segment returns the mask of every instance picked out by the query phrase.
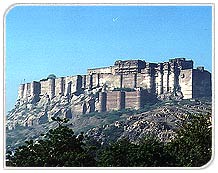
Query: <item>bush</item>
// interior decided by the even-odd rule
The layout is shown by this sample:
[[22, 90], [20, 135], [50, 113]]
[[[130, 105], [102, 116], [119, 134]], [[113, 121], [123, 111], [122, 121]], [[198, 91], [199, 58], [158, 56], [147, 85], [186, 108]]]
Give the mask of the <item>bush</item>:
[[[29, 167], [53, 167], [62, 166], [79, 167], [83, 166], [87, 167], [91, 166], [108, 167], [167, 167], [171, 166], [176, 167], [199, 167], [205, 165], [211, 159], [212, 151], [212, 136], [211, 115], [190, 115], [189, 120], [184, 123], [182, 128], [178, 130], [176, 138], [172, 141], [166, 144], [153, 137], [147, 137], [139, 141], [139, 143], [132, 143], [127, 139], [123, 139], [116, 142], [111, 142], [108, 146], [103, 146], [93, 138], [88, 138], [84, 137], [83, 133], [77, 136], [74, 134], [73, 130], [67, 127], [68, 119], [51, 118], [60, 125], [55, 129], [51, 129], [45, 136], [44, 134], [44, 139], [33, 143], [33, 140], [27, 141], [25, 145], [16, 148], [14, 152], [7, 151], [6, 166]], [[118, 128], [113, 126], [113, 128], [105, 131], [108, 138], [110, 141], [117, 140], [113, 137], [122, 132], [122, 128]], [[116, 113], [114, 117], [118, 117]]]
[[188, 167], [200, 167], [206, 164], [211, 159], [212, 151], [212, 128], [211, 124], [210, 115], [191, 115], [190, 120], [176, 133], [178, 134], [176, 138], [166, 146], [166, 149], [171, 156], [175, 158], [175, 165], [173, 166]]
[[24, 167], [55, 167], [60, 166], [58, 167], [67, 166], [73, 167], [84, 166], [95, 166], [95, 160], [93, 156], [89, 153], [84, 142], [84, 137], [82, 132], [79, 136], [74, 135], [73, 130], [62, 124], [69, 122], [66, 119], [62, 120], [59, 118], [52, 118], [58, 122], [59, 126], [58, 128], [49, 130], [49, 131], [46, 135], [42, 135], [46, 138], [44, 140], [40, 140], [36, 142], [32, 140], [25, 142], [26, 144], [17, 148], [13, 154], [10, 150], [7, 153], [7, 158], [6, 164], [7, 166]]
[[166, 164], [170, 161], [169, 157], [171, 157], [165, 153], [164, 152], [164, 145], [156, 139], [154, 138], [146, 138], [148, 139], [144, 139], [138, 144], [134, 144], [129, 141], [130, 140], [124, 139], [119, 141], [112, 144], [104, 150], [102, 152], [98, 161], [98, 166], [109, 167], [152, 167], [167, 166]]

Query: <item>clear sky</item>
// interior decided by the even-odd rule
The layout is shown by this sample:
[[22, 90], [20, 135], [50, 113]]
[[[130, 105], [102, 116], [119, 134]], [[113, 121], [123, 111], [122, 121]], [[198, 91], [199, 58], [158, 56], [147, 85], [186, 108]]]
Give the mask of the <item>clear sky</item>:
[[50, 74], [54, 74], [58, 77], [80, 74], [86, 74], [87, 68], [101, 67], [113, 65], [115, 60], [140, 59], [151, 62], [162, 62], [174, 57], [183, 57], [194, 60], [194, 66], [204, 66], [208, 71], [212, 71], [212, 6], [16, 6], [9, 11], [6, 16], [6, 79], [6, 111], [12, 109], [16, 101], [18, 87], [23, 81], [28, 82], [45, 78]]

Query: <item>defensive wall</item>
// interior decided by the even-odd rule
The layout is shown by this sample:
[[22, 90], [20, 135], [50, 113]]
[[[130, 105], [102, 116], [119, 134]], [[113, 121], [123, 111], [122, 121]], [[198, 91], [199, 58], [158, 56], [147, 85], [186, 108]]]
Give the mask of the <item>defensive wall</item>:
[[[101, 111], [117, 110], [125, 108], [132, 108], [139, 109], [144, 104], [147, 94], [152, 94], [157, 96], [170, 93], [176, 94], [177, 92], [181, 93], [184, 99], [203, 97], [211, 96], [211, 74], [202, 67], [198, 67], [197, 69], [193, 69], [193, 61], [182, 58], [175, 58], [166, 62], [158, 63], [152, 63], [140, 60], [131, 60], [123, 61], [119, 60], [115, 62], [114, 66], [100, 68], [88, 69], [86, 75], [79, 75], [40, 80], [39, 82], [35, 81], [20, 85], [18, 91], [18, 99], [25, 99], [30, 97], [47, 95], [51, 99], [56, 96], [64, 96], [71, 95], [82, 90], [90, 90], [101, 87], [105, 90], [99, 93], [99, 104], [95, 105], [93, 109], [97, 109]], [[115, 89], [134, 89], [130, 92], [118, 91]]]

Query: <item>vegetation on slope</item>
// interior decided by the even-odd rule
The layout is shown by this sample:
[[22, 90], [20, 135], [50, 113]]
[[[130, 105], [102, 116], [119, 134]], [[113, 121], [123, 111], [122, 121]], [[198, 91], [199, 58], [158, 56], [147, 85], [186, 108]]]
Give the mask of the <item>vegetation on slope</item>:
[[[126, 109], [117, 111], [105, 112], [104, 113], [94, 112], [88, 114], [84, 114], [79, 116], [74, 116], [70, 119], [69, 124], [70, 122], [69, 128], [73, 129], [76, 135], [82, 132], [100, 142], [101, 143], [107, 144], [111, 142], [115, 142], [120, 139], [128, 138], [132, 142], [137, 142], [141, 139], [149, 135], [153, 135], [157, 137], [162, 141], [166, 142], [174, 139], [175, 135], [182, 124], [189, 120], [192, 114], [206, 114], [211, 115], [211, 102], [206, 100], [207, 101], [202, 101], [198, 100], [194, 101], [186, 100], [178, 101], [171, 100], [163, 102], [159, 102], [153, 105], [147, 105], [142, 109], [138, 110]], [[34, 140], [38, 140], [42, 138], [39, 134], [48, 132], [49, 129], [55, 129], [58, 124], [51, 121], [43, 124], [36, 124], [30, 127], [25, 127], [21, 126], [16, 128], [12, 130], [7, 129], [6, 133], [7, 137], [6, 139], [7, 149], [12, 150], [17, 147], [24, 144], [24, 141]]]
[[122, 139], [107, 145], [102, 145], [93, 138], [84, 136], [84, 134], [75, 135], [72, 129], [68, 128], [69, 119], [52, 118], [59, 124], [57, 128], [49, 130], [49, 132], [44, 135], [43, 139], [36, 141], [31, 140], [26, 142], [26, 144], [17, 148], [14, 152], [8, 151], [7, 156], [6, 165], [14, 167], [84, 167], [96, 166], [101, 167], [149, 167], [165, 167], [169, 166], [190, 167], [199, 167], [204, 165], [209, 162], [212, 154], [212, 136], [211, 117], [208, 115], [192, 115], [190, 121], [186, 121], [178, 131], [175, 139], [170, 142], [166, 143], [159, 141], [155, 136], [148, 136], [140, 140], [140, 143], [133, 143], [126, 139]]

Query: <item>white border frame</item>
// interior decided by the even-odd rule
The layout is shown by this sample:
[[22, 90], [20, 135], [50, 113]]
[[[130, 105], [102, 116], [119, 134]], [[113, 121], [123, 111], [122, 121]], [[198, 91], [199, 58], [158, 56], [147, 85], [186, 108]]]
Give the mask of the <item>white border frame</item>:
[[[214, 159], [215, 155], [215, 3], [140, 3], [142, 2], [136, 3], [111, 3], [107, 2], [101, 3], [58, 3], [54, 0], [54, 3], [15, 3], [8, 6], [8, 8], [4, 11], [3, 20], [4, 21], [3, 26], [3, 49], [4, 47], [3, 56], [3, 111], [3, 115], [5, 116], [6, 115], [5, 110], [5, 60], [6, 62], [5, 54], [6, 50], [5, 49], [5, 41], [6, 43], [5, 36], [5, 25], [6, 20], [5, 17], [10, 10], [16, 6], [94, 6], [92, 5], [101, 6], [106, 6], [104, 5], [113, 6], [130, 6], [128, 5], [135, 6], [159, 6], [181, 6], [179, 5], [186, 6], [195, 6], [197, 5], [202, 6], [209, 5], [207, 6], [212, 6], [212, 16], [213, 14], [212, 21], [212, 56], [212, 128], [213, 128], [212, 132], [213, 136], [212, 145], [212, 157], [210, 161], [205, 165], [201, 167], [145, 167], [127, 167], [129, 168], [121, 167], [67, 167], [59, 168], [61, 167], [56, 168], [52, 167], [37, 167], [34, 169], [41, 170], [73, 170], [109, 170], [154, 170], [152, 169], [159, 170], [184, 170], [197, 169], [197, 170], [206, 168], [211, 165]], [[5, 125], [6, 120], [3, 116], [3, 133], [4, 141], [3, 146], [4, 150], [3, 159], [3, 168], [7, 170], [9, 169], [12, 170], [32, 170], [35, 168], [29, 167], [26, 168], [22, 167], [7, 167], [5, 164], [5, 153], [6, 147], [5, 149], [6, 144]]]

